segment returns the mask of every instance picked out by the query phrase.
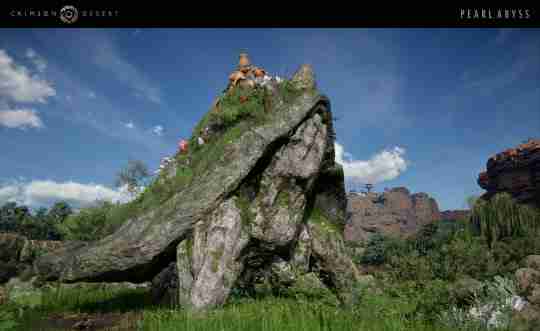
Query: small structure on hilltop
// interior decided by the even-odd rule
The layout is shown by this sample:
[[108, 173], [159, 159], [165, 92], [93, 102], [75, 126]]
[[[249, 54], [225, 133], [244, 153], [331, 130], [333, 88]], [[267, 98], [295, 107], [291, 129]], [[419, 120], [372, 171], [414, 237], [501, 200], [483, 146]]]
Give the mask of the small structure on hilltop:
[[278, 82], [280, 81], [279, 77], [272, 78], [272, 77], [268, 75], [265, 69], [252, 65], [247, 53], [241, 53], [239, 57], [239, 62], [237, 68], [234, 72], [229, 75], [229, 84], [226, 91], [231, 91], [233, 88], [238, 86], [242, 88], [252, 88], [256, 86], [264, 86], [274, 80]]

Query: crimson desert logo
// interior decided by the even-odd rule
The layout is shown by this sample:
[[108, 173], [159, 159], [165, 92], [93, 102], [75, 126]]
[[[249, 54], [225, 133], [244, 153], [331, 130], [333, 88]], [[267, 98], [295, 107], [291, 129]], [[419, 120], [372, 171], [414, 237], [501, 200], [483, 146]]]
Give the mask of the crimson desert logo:
[[66, 24], [72, 24], [85, 17], [97, 17], [95, 18], [104, 17], [119, 17], [119, 10], [89, 9], [77, 9], [75, 6], [67, 5], [59, 9], [34, 9], [30, 8], [18, 9], [13, 9], [8, 13], [12, 17], [32, 17], [41, 18], [56, 17]]
[[78, 18], [78, 10], [73, 6], [64, 6], [60, 11], [60, 19], [65, 23], [66, 23], [70, 24], [75, 22]]
[[459, 9], [459, 19], [468, 20], [526, 20], [531, 19], [532, 15], [532, 10], [524, 8], [463, 8]]

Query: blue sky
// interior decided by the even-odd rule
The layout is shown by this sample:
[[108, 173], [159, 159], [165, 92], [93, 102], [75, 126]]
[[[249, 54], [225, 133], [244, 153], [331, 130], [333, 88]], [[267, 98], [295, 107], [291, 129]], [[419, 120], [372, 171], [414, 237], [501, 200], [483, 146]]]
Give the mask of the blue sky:
[[314, 66], [320, 90], [330, 98], [336, 118], [337, 140], [344, 151], [341, 155], [350, 182], [375, 181], [375, 190], [382, 191], [386, 187], [405, 186], [414, 192], [424, 191], [436, 198], [442, 210], [464, 208], [466, 196], [483, 193], [476, 183], [477, 174], [484, 168], [489, 156], [540, 134], [540, 30], [486, 29], [253, 29], [1, 29], [0, 34], [0, 140], [4, 148], [0, 156], [0, 204], [11, 199], [34, 206], [47, 205], [60, 198], [82, 205], [97, 197], [119, 199], [121, 193], [113, 185], [116, 172], [131, 158], [143, 160], [152, 170], [158, 167], [160, 158], [175, 153], [177, 139], [189, 136], [194, 125], [209, 108], [213, 100], [226, 87], [228, 74], [234, 69], [240, 52], [247, 51], [254, 63], [281, 77], [289, 77], [303, 62]]

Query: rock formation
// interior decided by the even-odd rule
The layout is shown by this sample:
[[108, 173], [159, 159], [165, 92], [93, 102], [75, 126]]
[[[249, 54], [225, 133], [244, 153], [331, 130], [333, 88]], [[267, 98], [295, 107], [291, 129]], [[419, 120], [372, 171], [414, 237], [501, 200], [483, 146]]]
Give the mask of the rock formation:
[[368, 240], [371, 234], [378, 233], [385, 235], [391, 235], [405, 237], [416, 232], [420, 227], [433, 221], [440, 220], [441, 216], [436, 201], [425, 193], [416, 193], [411, 195], [407, 188], [401, 187], [388, 190], [381, 194], [376, 193], [358, 194], [350, 194], [348, 197], [348, 218], [345, 230], [345, 240], [355, 242], [364, 242]]
[[64, 246], [72, 244], [71, 242], [36, 240], [28, 240], [25, 236], [9, 233], [0, 233], [0, 284], [7, 282], [10, 278], [14, 277], [19, 273], [32, 264], [35, 259], [40, 255], [62, 249]]
[[500, 192], [506, 192], [511, 194], [518, 202], [532, 205], [540, 208], [540, 139], [531, 139], [527, 142], [519, 145], [518, 147], [509, 149], [490, 158], [487, 163], [487, 171], [479, 173], [478, 184], [487, 191], [483, 196], [484, 199], [488, 199]]
[[464, 219], [468, 218], [470, 214], [470, 210], [445, 210], [440, 213], [441, 217], [441, 220], [455, 221]]
[[[291, 80], [280, 83], [274, 81], [264, 86], [248, 87], [255, 90], [244, 105], [257, 105], [234, 113], [257, 112], [258, 119], [247, 126], [245, 116], [231, 127], [207, 125], [208, 116], [225, 116], [232, 101], [214, 103], [220, 111], [211, 110], [193, 132], [197, 133], [205, 126], [209, 126], [210, 137], [204, 145], [190, 145], [190, 155], [178, 155], [155, 183], [142, 194], [142, 199], [157, 192], [173, 192], [159, 204], [149, 206], [123, 224], [115, 233], [85, 247], [75, 245], [66, 250], [42, 257], [35, 264], [36, 272], [44, 279], [66, 282], [93, 281], [121, 281], [140, 282], [152, 280], [154, 300], [201, 308], [223, 304], [234, 287], [252, 287], [263, 278], [274, 286], [289, 286], [304, 275], [315, 275], [343, 301], [347, 300], [351, 283], [359, 274], [345, 250], [342, 234], [345, 221], [345, 198], [343, 170], [334, 160], [334, 132], [329, 100], [317, 92], [312, 68], [304, 65]], [[258, 103], [257, 94], [265, 99]]]

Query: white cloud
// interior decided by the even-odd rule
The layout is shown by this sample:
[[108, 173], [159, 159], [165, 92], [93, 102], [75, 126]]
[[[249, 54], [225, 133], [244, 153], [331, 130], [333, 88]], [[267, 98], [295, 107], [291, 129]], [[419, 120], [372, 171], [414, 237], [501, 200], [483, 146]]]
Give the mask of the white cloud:
[[25, 53], [26, 57], [30, 59], [36, 68], [39, 72], [43, 72], [45, 71], [47, 67], [47, 63], [45, 59], [37, 54], [33, 49], [29, 48]]
[[54, 181], [46, 180], [41, 181], [38, 180], [24, 183], [20, 182], [2, 187], [0, 187], [0, 205], [12, 201], [32, 207], [49, 206], [56, 202], [61, 200], [66, 201], [75, 208], [81, 208], [89, 206], [93, 204], [97, 201], [126, 202], [133, 198], [124, 187], [117, 189], [112, 189], [102, 185], [94, 184], [84, 184], [73, 182], [69, 182], [59, 183]]
[[46, 81], [35, 75], [31, 75], [28, 69], [24, 66], [15, 64], [12, 58], [5, 51], [0, 49], [0, 98], [17, 102], [38, 102], [45, 103], [47, 98], [55, 95], [56, 93], [55, 89]]
[[43, 127], [43, 123], [37, 114], [34, 110], [21, 109], [19, 110], [10, 110], [0, 111], [0, 125], [10, 128], [24, 128], [28, 127], [39, 128]]
[[159, 136], [162, 136], [163, 134], [164, 129], [163, 126], [159, 125], [157, 125], [153, 127], [152, 130], [153, 133]]
[[133, 122], [129, 122], [124, 124], [126, 128], [130, 129], [134, 129], [135, 127], [134, 123]]
[[407, 169], [408, 163], [404, 158], [405, 150], [399, 146], [389, 150], [384, 150], [375, 155], [370, 159], [366, 161], [362, 160], [354, 160], [351, 154], [345, 152], [342, 145], [335, 143], [335, 161], [343, 166], [345, 177], [356, 182], [363, 183], [368, 183], [375, 184], [380, 182], [394, 179]]
[[89, 91], [87, 96], [89, 97], [87, 98], [94, 99], [97, 97], [95, 93], [93, 91]]

